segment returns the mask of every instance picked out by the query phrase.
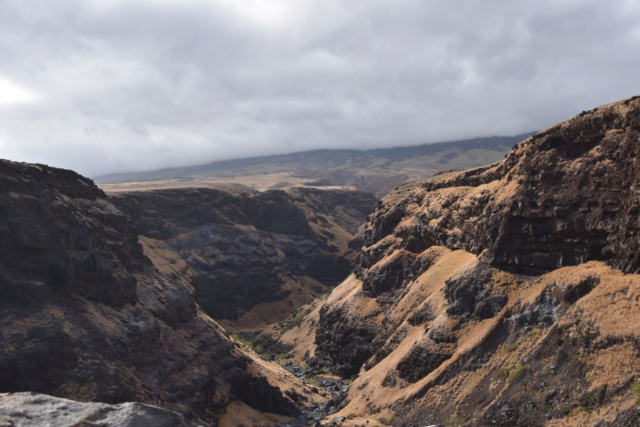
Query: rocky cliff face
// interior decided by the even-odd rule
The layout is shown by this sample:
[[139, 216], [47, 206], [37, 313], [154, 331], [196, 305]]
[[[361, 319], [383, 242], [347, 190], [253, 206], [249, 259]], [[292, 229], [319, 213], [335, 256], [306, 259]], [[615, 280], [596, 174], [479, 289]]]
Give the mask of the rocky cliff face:
[[459, 173], [444, 174], [427, 181], [402, 188], [380, 205], [366, 232], [366, 250], [361, 264], [366, 268], [377, 262], [385, 251], [394, 248], [419, 252], [433, 245], [442, 245], [479, 254], [486, 249], [485, 259], [493, 265], [518, 272], [542, 272], [591, 260], [604, 260], [627, 273], [640, 271], [640, 234], [638, 187], [640, 183], [640, 171], [638, 135], [640, 131], [640, 99], [634, 98], [589, 111], [538, 134], [515, 147], [503, 161], [490, 166]]
[[[0, 392], [34, 391], [79, 400], [112, 403], [139, 401], [167, 408], [205, 425], [217, 425], [217, 413], [233, 401], [261, 411], [292, 415], [311, 398], [303, 396], [304, 386], [291, 376], [289, 385], [274, 386], [262, 375], [266, 371], [239, 350], [237, 344], [228, 339], [221, 327], [201, 311], [195, 302], [189, 282], [155, 271], [137, 241], [138, 234], [129, 218], [122, 214], [92, 182], [72, 172], [42, 166], [0, 161], [0, 335]], [[284, 370], [277, 375], [289, 378]]]
[[377, 200], [370, 194], [355, 191], [297, 188], [260, 192], [237, 185], [222, 186], [218, 189], [184, 189], [121, 193], [110, 196], [110, 200], [131, 217], [140, 231], [145, 251], [160, 269], [167, 264], [167, 256], [173, 260], [171, 266], [176, 277], [189, 277], [195, 291], [196, 300], [208, 314], [217, 319], [226, 321], [227, 326], [251, 329], [261, 327], [287, 317], [295, 309], [341, 282], [352, 270], [357, 252], [349, 243]]
[[[402, 186], [381, 200], [366, 225], [365, 242], [356, 271], [302, 322], [305, 337], [315, 332], [315, 345], [302, 358], [346, 377], [356, 376], [337, 416], [351, 417], [343, 425], [358, 425], [367, 421], [397, 425], [423, 425], [427, 424], [527, 426], [532, 425], [638, 425], [640, 350], [640, 240], [638, 216], [640, 209], [640, 97], [636, 97], [580, 114], [518, 144], [502, 162], [478, 169], [441, 174], [429, 180]], [[287, 336], [287, 343], [306, 342], [303, 337]], [[292, 354], [303, 355], [297, 347]]]
[[36, 166], [27, 166], [3, 161], [0, 165], [2, 177], [0, 181], [0, 213], [2, 217], [0, 255], [3, 300], [18, 300], [32, 298], [45, 300], [52, 294], [67, 294], [78, 293], [98, 301], [116, 306], [135, 303], [137, 299], [135, 274], [149, 264], [137, 242], [131, 223], [105, 200], [104, 193], [93, 185], [91, 181], [72, 172]]

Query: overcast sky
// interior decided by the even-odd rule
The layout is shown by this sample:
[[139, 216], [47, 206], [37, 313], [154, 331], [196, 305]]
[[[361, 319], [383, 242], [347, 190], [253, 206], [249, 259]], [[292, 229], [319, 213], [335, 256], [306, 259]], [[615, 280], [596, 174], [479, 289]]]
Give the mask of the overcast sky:
[[86, 175], [198, 164], [215, 160], [325, 148], [373, 148], [496, 135], [513, 135], [550, 126], [584, 110], [640, 93], [640, 1], [630, 0], [235, 0], [1, 0], [0, 5], [0, 157], [73, 169]]

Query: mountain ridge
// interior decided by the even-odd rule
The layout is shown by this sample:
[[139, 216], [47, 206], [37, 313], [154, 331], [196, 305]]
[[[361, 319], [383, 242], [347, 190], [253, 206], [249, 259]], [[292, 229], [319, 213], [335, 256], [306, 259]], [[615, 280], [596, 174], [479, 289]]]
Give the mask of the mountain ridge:
[[221, 180], [237, 180], [243, 176], [275, 176], [274, 188], [298, 184], [315, 185], [352, 186], [380, 197], [399, 184], [408, 180], [426, 178], [440, 171], [448, 169], [464, 169], [489, 163], [499, 160], [513, 146], [532, 133], [528, 133], [511, 137], [492, 137], [412, 146], [363, 150], [350, 149], [338, 150], [329, 149], [215, 162], [189, 167], [164, 169], [155, 171], [104, 175], [94, 178], [99, 185], [113, 186], [113, 183], [166, 180], [193, 180], [196, 186], [200, 180], [215, 178]]

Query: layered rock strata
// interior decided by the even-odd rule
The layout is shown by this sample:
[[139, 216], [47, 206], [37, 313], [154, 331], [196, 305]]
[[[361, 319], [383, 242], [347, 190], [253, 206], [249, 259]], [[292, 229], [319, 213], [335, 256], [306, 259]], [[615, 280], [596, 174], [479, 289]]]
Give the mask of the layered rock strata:
[[369, 268], [391, 249], [403, 249], [418, 253], [432, 245], [442, 245], [454, 249], [463, 249], [475, 254], [485, 251], [484, 258], [492, 265], [517, 272], [543, 272], [592, 260], [602, 260], [625, 272], [638, 272], [640, 268], [640, 200], [637, 195], [640, 182], [640, 146], [638, 142], [640, 127], [640, 97], [590, 110], [540, 133], [517, 145], [503, 161], [489, 166], [462, 172], [445, 173], [426, 181], [401, 187], [378, 206], [365, 234], [365, 249], [361, 262], [362, 268]]
[[207, 313], [231, 328], [257, 329], [285, 318], [293, 311], [341, 282], [352, 270], [359, 247], [357, 242], [350, 242], [376, 202], [374, 196], [356, 191], [297, 188], [259, 192], [243, 186], [235, 185], [211, 189], [200, 188], [120, 193], [111, 195], [110, 200], [131, 217], [140, 231], [145, 251], [159, 268], [167, 264], [167, 258], [171, 258], [173, 274], [177, 277], [188, 277], [195, 290], [195, 298]]

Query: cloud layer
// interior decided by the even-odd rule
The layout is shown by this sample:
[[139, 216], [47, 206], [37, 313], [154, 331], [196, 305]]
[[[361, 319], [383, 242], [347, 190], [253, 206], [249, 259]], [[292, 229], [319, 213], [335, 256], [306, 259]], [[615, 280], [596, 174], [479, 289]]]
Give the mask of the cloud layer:
[[590, 108], [640, 93], [640, 3], [633, 1], [554, 0], [522, 1], [499, 0], [454, 2], [445, 0], [75, 0], [3, 0], [0, 11], [0, 157], [70, 168], [88, 175], [203, 163], [208, 161], [319, 148], [365, 148], [422, 143], [490, 135], [510, 135], [543, 128]]

